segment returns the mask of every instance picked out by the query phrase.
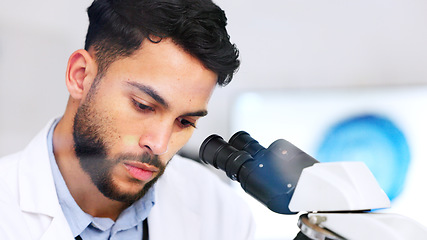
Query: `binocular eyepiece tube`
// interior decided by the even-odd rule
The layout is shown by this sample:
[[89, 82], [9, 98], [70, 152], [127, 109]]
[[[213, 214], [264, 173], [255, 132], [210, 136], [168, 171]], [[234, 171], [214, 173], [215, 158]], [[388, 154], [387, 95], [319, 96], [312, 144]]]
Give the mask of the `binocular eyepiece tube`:
[[[217, 135], [211, 135], [203, 142], [200, 148], [199, 156], [202, 161], [226, 172], [227, 176], [233, 180], [239, 181], [238, 176], [241, 167], [248, 161], [252, 161], [254, 160], [249, 152], [242, 150], [237, 149], [232, 145], [223, 140], [223, 138]], [[247, 145], [245, 142], [237, 140], [237, 147], [243, 146], [242, 148]], [[237, 134], [233, 135], [238, 137]]]
[[217, 135], [212, 135], [205, 139], [200, 148], [199, 157], [202, 161], [224, 171], [229, 178], [239, 182], [244, 190], [249, 194], [265, 205], [271, 210], [278, 213], [287, 214], [295, 214], [288, 209], [290, 200], [303, 168], [310, 166], [317, 162], [316, 160], [285, 140], [281, 139], [275, 141], [267, 149], [262, 146], [246, 132], [241, 131], [236, 133], [230, 138], [229, 142], [224, 141], [223, 138]]

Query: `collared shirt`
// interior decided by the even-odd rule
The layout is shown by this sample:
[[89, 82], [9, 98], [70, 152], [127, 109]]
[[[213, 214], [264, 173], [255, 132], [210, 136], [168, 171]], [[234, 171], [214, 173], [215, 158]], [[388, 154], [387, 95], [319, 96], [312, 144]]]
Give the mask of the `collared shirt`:
[[59, 120], [58, 118], [52, 125], [47, 136], [49, 156], [56, 189], [60, 205], [69, 225], [74, 237], [79, 236], [84, 240], [88, 239], [93, 240], [101, 240], [132, 239], [142, 239], [143, 227], [143, 220], [146, 219], [150, 211], [154, 204], [154, 185], [146, 194], [146, 195], [127, 208], [121, 213], [116, 221], [109, 218], [98, 218], [84, 212], [75, 201], [68, 189], [56, 162], [53, 152], [53, 132]]

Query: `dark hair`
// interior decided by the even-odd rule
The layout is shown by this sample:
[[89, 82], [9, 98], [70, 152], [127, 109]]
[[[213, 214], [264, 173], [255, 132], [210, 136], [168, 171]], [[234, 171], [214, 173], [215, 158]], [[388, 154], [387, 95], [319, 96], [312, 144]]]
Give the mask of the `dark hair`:
[[147, 39], [153, 42], [159, 42], [163, 38], [170, 38], [188, 53], [200, 60], [204, 66], [218, 75], [218, 84], [224, 86], [229, 83], [241, 63], [238, 59], [239, 53], [235, 45], [230, 42], [230, 38], [226, 30], [227, 19], [224, 12], [210, 0], [95, 0], [88, 9], [89, 25], [84, 49], [94, 48], [99, 70], [102, 75], [111, 63], [121, 58], [130, 56], [139, 49], [143, 40]]

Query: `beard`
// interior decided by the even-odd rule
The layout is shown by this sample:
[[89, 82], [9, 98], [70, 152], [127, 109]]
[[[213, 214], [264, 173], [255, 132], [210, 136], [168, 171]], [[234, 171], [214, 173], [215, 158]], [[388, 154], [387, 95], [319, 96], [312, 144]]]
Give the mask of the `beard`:
[[[114, 155], [112, 158], [108, 154], [108, 145], [112, 144], [111, 139], [114, 132], [112, 130], [112, 122], [105, 113], [98, 112], [93, 108], [92, 99], [93, 95], [89, 94], [87, 99], [78, 109], [74, 119], [73, 131], [74, 147], [76, 155], [82, 168], [90, 177], [93, 183], [104, 196], [112, 200], [120, 201], [129, 205], [142, 198], [164, 172], [166, 166], [162, 164], [157, 155], [153, 155], [146, 153], [138, 155], [126, 153]], [[152, 165], [158, 168], [159, 172], [151, 181], [147, 182], [139, 192], [135, 193], [131, 193], [120, 191], [113, 178], [113, 169], [117, 166], [128, 160], [135, 161]], [[130, 181], [142, 184], [142, 181], [135, 179], [130, 179]]]

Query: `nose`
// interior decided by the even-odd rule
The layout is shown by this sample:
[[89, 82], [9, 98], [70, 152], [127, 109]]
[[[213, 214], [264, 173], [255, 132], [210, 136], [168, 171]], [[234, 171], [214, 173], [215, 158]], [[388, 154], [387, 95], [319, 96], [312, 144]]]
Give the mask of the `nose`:
[[167, 152], [170, 139], [172, 135], [172, 130], [174, 129], [170, 126], [158, 122], [153, 124], [144, 131], [141, 136], [139, 140], [139, 146], [142, 148], [147, 148], [152, 153], [156, 155], [161, 155]]

